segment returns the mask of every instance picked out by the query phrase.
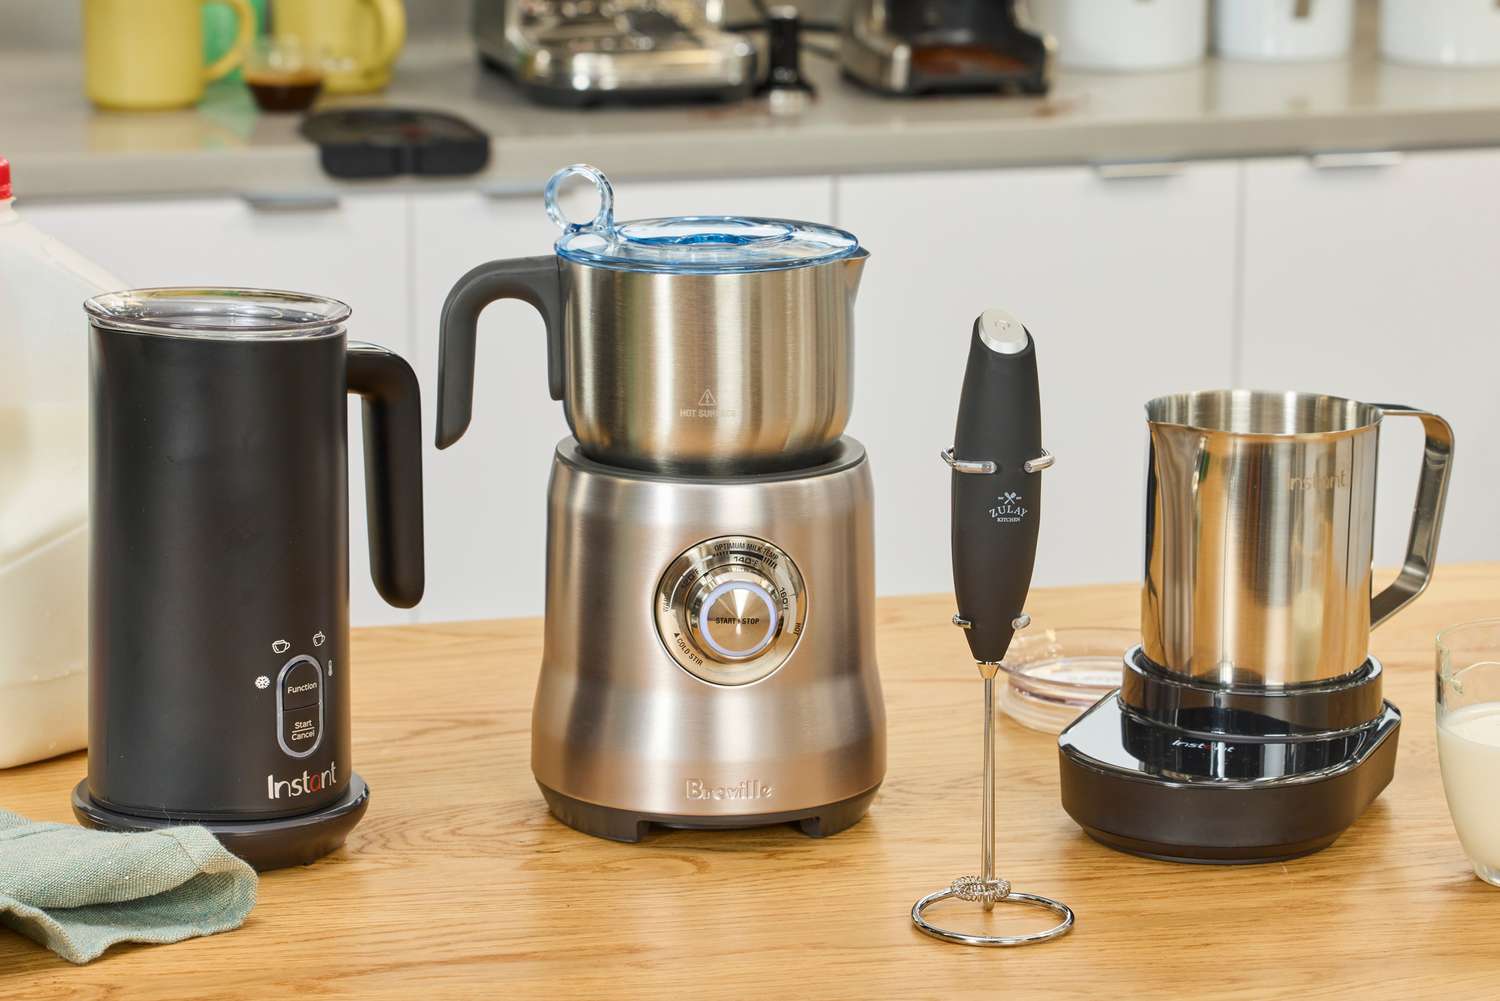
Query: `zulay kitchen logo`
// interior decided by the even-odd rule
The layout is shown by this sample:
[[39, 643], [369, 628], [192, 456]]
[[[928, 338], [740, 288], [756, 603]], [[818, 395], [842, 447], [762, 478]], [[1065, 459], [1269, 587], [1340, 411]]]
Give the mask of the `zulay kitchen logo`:
[[1016, 523], [1022, 521], [1029, 511], [1022, 503], [1022, 497], [1017, 492], [1005, 492], [996, 498], [996, 503], [990, 507], [988, 513], [996, 523]]
[[271, 774], [267, 774], [267, 788], [268, 798], [272, 800], [297, 797], [322, 791], [331, 787], [336, 783], [336, 762], [332, 762], [328, 769], [318, 772], [303, 771], [300, 776], [295, 776], [289, 779], [278, 780]]

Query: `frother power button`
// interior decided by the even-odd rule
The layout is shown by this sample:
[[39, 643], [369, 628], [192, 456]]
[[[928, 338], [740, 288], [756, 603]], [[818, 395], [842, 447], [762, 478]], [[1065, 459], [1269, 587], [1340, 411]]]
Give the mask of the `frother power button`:
[[698, 632], [704, 642], [718, 656], [732, 660], [754, 657], [766, 648], [777, 635], [778, 613], [775, 602], [766, 587], [752, 581], [732, 580], [715, 586], [704, 598], [698, 613]]
[[277, 684], [277, 739], [282, 750], [289, 755], [300, 758], [310, 755], [321, 742], [323, 715], [323, 695], [324, 679], [321, 665], [310, 656], [298, 656], [287, 662], [280, 671]]

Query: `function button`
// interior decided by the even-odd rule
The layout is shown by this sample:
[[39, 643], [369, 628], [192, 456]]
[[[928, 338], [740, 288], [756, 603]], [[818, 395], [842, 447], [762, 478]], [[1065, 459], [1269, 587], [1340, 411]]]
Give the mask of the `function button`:
[[281, 677], [281, 704], [284, 711], [314, 706], [320, 701], [322, 689], [322, 673], [318, 664], [310, 659], [299, 658], [287, 666]]
[[312, 752], [319, 742], [321, 723], [321, 709], [316, 705], [304, 708], [284, 710], [281, 716], [281, 742], [284, 749], [293, 756], [304, 756]]

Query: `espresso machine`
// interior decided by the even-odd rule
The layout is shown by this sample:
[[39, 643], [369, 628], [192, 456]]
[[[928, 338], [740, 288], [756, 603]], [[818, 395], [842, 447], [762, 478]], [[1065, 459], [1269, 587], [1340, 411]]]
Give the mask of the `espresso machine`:
[[[1234, 390], [1190, 393], [1158, 398], [1147, 405], [1149, 441], [1141, 644], [1125, 654], [1121, 688], [1076, 719], [1059, 737], [1062, 801], [1066, 810], [1095, 840], [1130, 853], [1178, 861], [1228, 863], [1288, 859], [1328, 847], [1358, 818], [1392, 778], [1401, 715], [1382, 695], [1382, 663], [1369, 652], [1369, 633], [1422, 593], [1431, 577], [1452, 464], [1453, 431], [1440, 416], [1410, 407], [1361, 403], [1331, 396]], [[1426, 435], [1407, 551], [1395, 582], [1372, 596], [1372, 558], [1379, 428], [1385, 418], [1416, 417]]]
[[[684, 217], [615, 222], [611, 184], [596, 168], [576, 164], [555, 174], [545, 190], [546, 210], [563, 232], [551, 255], [482, 264], [459, 280], [442, 312], [437, 445], [453, 446], [471, 422], [477, 316], [491, 301], [515, 297], [537, 308], [547, 333], [551, 395], [562, 402], [572, 434], [557, 446], [549, 485], [544, 650], [532, 721], [532, 771], [554, 816], [582, 832], [621, 841], [639, 841], [651, 827], [724, 828], [791, 822], [813, 837], [834, 834], [862, 818], [885, 775], [885, 724], [874, 645], [873, 506], [869, 464], [861, 444], [842, 435], [851, 408], [852, 305], [868, 253], [850, 233], [807, 222], [739, 217]], [[566, 219], [556, 199], [562, 182], [575, 174], [594, 182], [601, 202], [596, 217], [583, 225]]]
[[845, 75], [881, 93], [906, 96], [942, 93], [975, 92], [1045, 93], [1049, 87], [1050, 53], [1046, 38], [1025, 28], [1017, 17], [1016, 0], [854, 0], [838, 54]]
[[749, 96], [756, 83], [756, 52], [750, 40], [725, 28], [723, 0], [474, 0], [472, 29], [482, 60], [511, 77], [528, 96], [545, 103], [580, 106], [611, 102], [647, 102], [692, 99], [738, 100]]

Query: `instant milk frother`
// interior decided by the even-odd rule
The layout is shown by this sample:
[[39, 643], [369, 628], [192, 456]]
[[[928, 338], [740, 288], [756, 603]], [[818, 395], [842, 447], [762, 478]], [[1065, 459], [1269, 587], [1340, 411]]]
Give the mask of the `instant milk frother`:
[[261, 869], [310, 862], [339, 846], [367, 808], [369, 791], [350, 760], [348, 599], [347, 392], [363, 396], [367, 498], [372, 576], [381, 595], [398, 608], [416, 605], [424, 589], [419, 389], [409, 364], [384, 348], [345, 341], [346, 305], [329, 299], [262, 290], [154, 289], [112, 293], [88, 301], [92, 379], [89, 769], [72, 796], [75, 815], [86, 825], [131, 831], [191, 822], [207, 826], [234, 852]]

